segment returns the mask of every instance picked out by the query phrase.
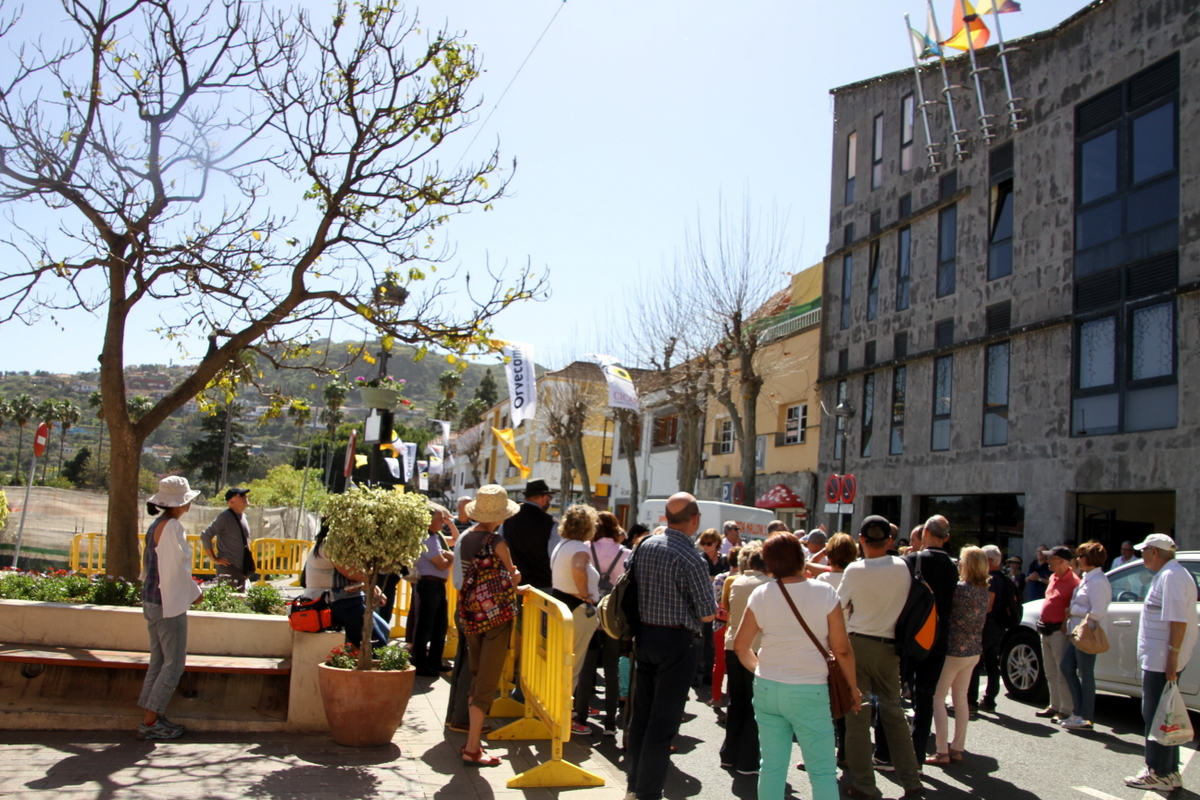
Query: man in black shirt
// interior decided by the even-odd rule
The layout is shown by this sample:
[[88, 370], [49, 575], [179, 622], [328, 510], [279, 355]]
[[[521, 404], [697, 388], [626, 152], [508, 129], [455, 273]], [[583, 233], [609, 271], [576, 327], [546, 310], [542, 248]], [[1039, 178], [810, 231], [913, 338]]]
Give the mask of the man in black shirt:
[[504, 522], [501, 533], [510, 550], [513, 561], [522, 574], [522, 583], [547, 592], [551, 590], [550, 554], [560, 539], [557, 533], [557, 521], [546, 511], [552, 499], [552, 492], [544, 480], [539, 479], [528, 482], [525, 489], [525, 500], [518, 513]]
[[922, 551], [904, 556], [912, 571], [919, 564], [924, 579], [929, 585], [935, 597], [938, 619], [938, 633], [934, 647], [924, 660], [913, 665], [913, 691], [914, 715], [912, 720], [913, 742], [918, 763], [923, 761], [927, 753], [927, 746], [932, 724], [934, 697], [946, 656], [949, 624], [955, 589], [959, 579], [957, 567], [945, 549], [950, 535], [949, 522], [945, 517], [936, 514], [926, 521], [922, 534]]

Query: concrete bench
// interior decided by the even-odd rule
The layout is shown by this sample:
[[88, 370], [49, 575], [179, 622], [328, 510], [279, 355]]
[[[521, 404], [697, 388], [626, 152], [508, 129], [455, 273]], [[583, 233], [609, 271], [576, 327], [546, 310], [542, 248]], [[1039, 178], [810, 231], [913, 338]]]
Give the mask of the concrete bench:
[[[31, 664], [144, 670], [148, 668], [150, 654], [145, 652], [95, 649], [72, 647], [9, 645], [0, 644], [0, 662], [9, 662]], [[198, 655], [188, 654], [184, 671], [232, 674], [289, 675], [291, 671], [291, 659], [281, 658]]]

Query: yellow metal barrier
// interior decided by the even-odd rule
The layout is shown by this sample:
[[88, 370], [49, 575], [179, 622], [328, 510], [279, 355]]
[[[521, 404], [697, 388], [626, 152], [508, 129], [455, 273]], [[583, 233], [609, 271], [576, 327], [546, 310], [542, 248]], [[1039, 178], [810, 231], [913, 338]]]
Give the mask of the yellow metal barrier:
[[551, 739], [552, 759], [516, 776], [507, 782], [507, 788], [577, 786], [602, 786], [605, 782], [602, 777], [563, 760], [563, 744], [569, 740], [573, 706], [572, 680], [575, 655], [573, 651], [573, 618], [564, 604], [539, 591], [530, 589], [523, 597], [522, 618], [521, 687], [525, 698], [524, 717], [489, 734], [488, 740], [531, 739]]
[[301, 576], [305, 559], [312, 546], [312, 541], [294, 539], [260, 538], [251, 541], [250, 548], [255, 560], [259, 577], [258, 584], [267, 584], [267, 576]]
[[207, 555], [204, 551], [199, 535], [186, 535], [191, 549], [191, 573], [194, 575], [216, 575], [215, 564]]
[[85, 575], [104, 574], [106, 538], [104, 533], [80, 533], [73, 536], [69, 552], [69, 566], [72, 571]]

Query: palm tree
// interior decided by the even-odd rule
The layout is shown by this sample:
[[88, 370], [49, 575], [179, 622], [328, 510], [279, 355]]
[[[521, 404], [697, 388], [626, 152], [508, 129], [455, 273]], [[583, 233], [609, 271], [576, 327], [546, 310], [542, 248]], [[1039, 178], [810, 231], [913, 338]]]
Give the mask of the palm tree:
[[65, 438], [69, 429], [80, 422], [82, 415], [81, 409], [72, 401], [68, 399], [59, 402], [58, 418], [61, 422], [60, 452], [58, 466], [58, 474], [61, 475], [65, 444]]
[[[49, 426], [51, 431], [55, 423], [59, 421], [59, 402], [52, 398], [46, 398], [37, 404], [36, 413], [36, 418], [45, 423]], [[46, 479], [49, 459], [48, 458], [43, 461], [42, 483], [44, 484]]]
[[11, 400], [9, 405], [11, 417], [19, 425], [19, 438], [17, 454], [17, 465], [14, 474], [14, 483], [20, 483], [21, 460], [23, 452], [23, 436], [25, 427], [31, 419], [33, 419], [37, 410], [37, 405], [30, 395], [26, 393], [22, 393]]

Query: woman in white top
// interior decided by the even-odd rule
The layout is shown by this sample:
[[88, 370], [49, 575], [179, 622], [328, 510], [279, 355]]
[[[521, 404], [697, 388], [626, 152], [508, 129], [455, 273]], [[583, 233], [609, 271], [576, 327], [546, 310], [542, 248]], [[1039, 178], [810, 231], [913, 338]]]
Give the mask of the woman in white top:
[[[574, 649], [575, 659], [572, 685], [575, 692], [584, 664], [587, 647], [598, 626], [595, 605], [599, 599], [599, 574], [592, 562], [591, 549], [588, 544], [594, 536], [598, 517], [596, 510], [588, 505], [574, 505], [567, 509], [560, 523], [559, 534], [562, 540], [555, 548], [551, 556], [552, 595], [571, 609], [574, 625]], [[585, 720], [576, 719], [572, 724], [572, 732], [581, 735], [588, 735], [592, 732]]]
[[138, 705], [146, 711], [136, 734], [138, 739], [155, 741], [176, 739], [184, 733], [184, 728], [166, 719], [165, 710], [185, 669], [187, 637], [187, 609], [203, 597], [191, 574], [191, 551], [184, 528], [179, 520], [200, 492], [191, 490], [186, 479], [178, 476], [171, 476], [160, 480], [158, 492], [148, 499], [147, 510], [151, 516], [163, 515], [152, 523], [146, 534], [141, 580], [144, 617], [147, 621], [150, 643], [150, 660]]
[[[1107, 559], [1106, 548], [1100, 542], [1091, 541], [1080, 546], [1076, 552], [1077, 566], [1083, 577], [1075, 589], [1072, 597], [1066, 630], [1069, 636], [1083, 621], [1085, 615], [1090, 615], [1090, 623], [1093, 628], [1101, 626], [1106, 618], [1112, 598], [1111, 585], [1103, 569]], [[1061, 662], [1061, 669], [1073, 702], [1072, 716], [1062, 722], [1062, 726], [1070, 730], [1092, 730], [1095, 702], [1095, 680], [1094, 675], [1096, 655], [1085, 653], [1073, 646], [1068, 646]]]
[[[575, 721], [585, 725], [595, 693], [596, 675], [603, 667], [605, 692], [603, 730], [605, 735], [616, 736], [620, 696], [620, 662], [621, 642], [613, 638], [598, 626], [588, 646], [586, 658], [582, 653], [576, 652], [576, 659], [584, 659], [584, 665], [575, 689]], [[623, 573], [630, 550], [622, 544], [626, 535], [617, 518], [611, 512], [599, 512], [595, 535], [590, 545], [591, 559], [599, 577], [599, 594], [601, 598], [608, 593]]]
[[[793, 736], [800, 745], [815, 800], [839, 800], [833, 719], [830, 713], [827, 663], [795, 616], [783, 594], [785, 590], [817, 640], [834, 653], [852, 692], [855, 712], [861, 704], [861, 694], [857, 687], [854, 656], [847, 637], [843, 613], [835, 591], [829, 584], [806, 579], [804, 547], [794, 536], [778, 534], [765, 540], [762, 552], [766, 570], [777, 579], [754, 590], [735, 636], [735, 649], [742, 664], [755, 674], [753, 704], [759, 732], [761, 756], [758, 789], [758, 800], [781, 800], [784, 796]], [[756, 655], [752, 643], [761, 632], [761, 646]]]

